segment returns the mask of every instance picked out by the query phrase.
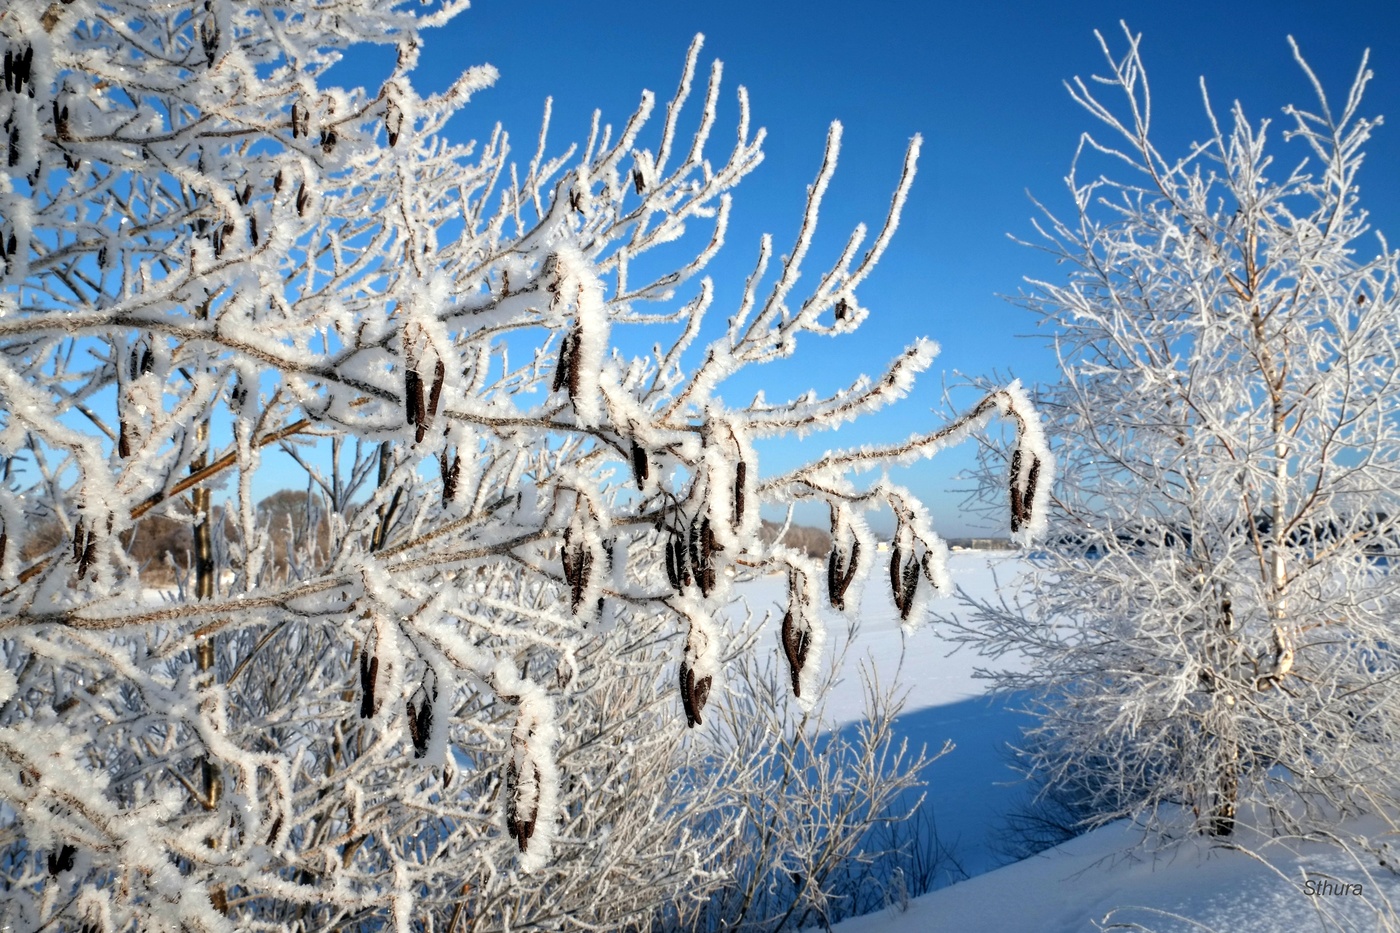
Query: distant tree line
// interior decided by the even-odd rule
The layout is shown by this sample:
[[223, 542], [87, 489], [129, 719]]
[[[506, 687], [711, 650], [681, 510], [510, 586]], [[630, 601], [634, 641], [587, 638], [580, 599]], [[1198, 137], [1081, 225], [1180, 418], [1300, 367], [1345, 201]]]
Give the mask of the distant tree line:
[[[266, 559], [276, 577], [286, 580], [309, 568], [303, 565], [309, 559], [318, 565], [325, 560], [330, 539], [328, 512], [323, 497], [300, 490], [284, 489], [265, 497], [256, 507], [256, 521], [270, 533], [270, 547]], [[143, 585], [159, 587], [170, 586], [191, 571], [194, 551], [193, 529], [197, 518], [188, 502], [171, 509], [172, 514], [148, 514], [119, 536], [123, 550], [138, 566]], [[34, 561], [67, 538], [57, 518], [45, 519], [24, 542], [23, 557]], [[240, 536], [237, 522], [223, 504], [213, 504], [210, 517], [213, 528], [221, 530], [216, 546], [238, 543]]]
[[[256, 507], [257, 524], [269, 530], [271, 546], [266, 558], [278, 579], [287, 580], [320, 566], [326, 560], [330, 543], [329, 510], [323, 496], [302, 490], [284, 489], [263, 498]], [[119, 537], [125, 553], [138, 565], [144, 586], [169, 587], [191, 571], [194, 550], [193, 529], [196, 517], [188, 504], [174, 510], [176, 514], [147, 514]], [[824, 559], [831, 547], [830, 535], [825, 529], [792, 523], [783, 534], [781, 543], [810, 557]], [[55, 548], [66, 537], [58, 520], [46, 520], [25, 540], [24, 559], [33, 560]], [[238, 526], [223, 504], [211, 505], [213, 528], [222, 530], [221, 542], [226, 545], [239, 542]], [[775, 541], [784, 525], [764, 518], [759, 534], [765, 545]]]

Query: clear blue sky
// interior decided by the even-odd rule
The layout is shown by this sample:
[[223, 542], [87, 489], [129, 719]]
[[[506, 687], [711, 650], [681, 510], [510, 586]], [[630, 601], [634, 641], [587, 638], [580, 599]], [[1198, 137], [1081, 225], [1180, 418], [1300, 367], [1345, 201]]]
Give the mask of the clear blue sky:
[[[921, 168], [893, 246], [860, 297], [873, 314], [860, 335], [799, 346], [800, 366], [774, 371], [770, 399], [808, 388], [829, 389], [878, 368], [917, 335], [932, 336], [944, 350], [914, 397], [878, 420], [807, 439], [803, 449], [901, 437], [934, 424], [944, 374], [1009, 372], [1029, 383], [1055, 379], [1054, 363], [1030, 315], [998, 297], [1019, 292], [1024, 275], [1055, 276], [1055, 267], [1007, 236], [1032, 237], [1030, 192], [1053, 208], [1066, 208], [1063, 179], [1080, 133], [1094, 126], [1069, 97], [1062, 82], [1106, 70], [1093, 30], [1123, 48], [1120, 19], [1142, 34], [1160, 142], [1172, 153], [1206, 131], [1197, 80], [1204, 75], [1219, 113], [1237, 98], [1254, 119], [1270, 117], [1281, 130], [1283, 105], [1312, 103], [1308, 82], [1292, 60], [1285, 36], [1293, 35], [1334, 100], [1344, 95], [1367, 47], [1375, 74], [1363, 112], [1391, 116], [1369, 147], [1361, 194], [1377, 228], [1400, 240], [1400, 2], [1273, 0], [1192, 5], [1157, 2], [898, 3], [670, 2], [598, 3], [482, 0], [444, 30], [429, 31], [416, 81], [421, 91], [440, 90], [466, 65], [490, 62], [502, 73], [497, 86], [479, 95], [448, 129], [457, 140], [484, 137], [497, 120], [512, 134], [519, 159], [529, 160], [545, 97], [554, 97], [553, 153], [585, 138], [594, 107], [616, 126], [632, 112], [643, 87], [668, 100], [694, 33], [706, 34], [700, 74], [715, 57], [725, 62], [724, 105], [712, 140], [722, 144], [732, 131], [736, 85], [748, 87], [755, 125], [767, 127], [766, 162], [737, 191], [726, 254], [710, 268], [718, 286], [717, 319], [728, 316], [762, 232], [773, 232], [780, 253], [795, 234], [806, 186], [817, 172], [827, 125], [836, 118], [846, 126], [842, 158], [823, 213], [815, 260], [832, 255], [854, 222], [881, 220], [908, 140], [916, 132], [926, 137]], [[899, 476], [934, 505], [939, 530], [952, 536], [973, 530], [958, 515], [951, 476], [971, 461], [969, 446]], [[341, 83], [370, 82], [354, 73], [372, 61], [358, 55], [332, 76]], [[770, 446], [764, 452], [770, 467], [793, 463], [794, 449]]]

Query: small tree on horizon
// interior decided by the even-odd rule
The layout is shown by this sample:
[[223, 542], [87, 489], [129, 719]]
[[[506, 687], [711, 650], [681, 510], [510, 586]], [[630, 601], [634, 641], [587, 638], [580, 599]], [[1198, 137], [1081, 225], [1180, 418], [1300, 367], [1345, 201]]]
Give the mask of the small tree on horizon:
[[[728, 404], [719, 393], [736, 371], [789, 356], [814, 336], [850, 334], [871, 316], [858, 294], [892, 237], [916, 168], [920, 140], [912, 140], [887, 214], [875, 232], [858, 225], [831, 267], [804, 269], [842, 136], [834, 123], [794, 241], [779, 258], [765, 235], [738, 304], [716, 317], [706, 268], [724, 244], [733, 187], [759, 165], [762, 143], [741, 88], [725, 154], [710, 160], [722, 81], [715, 62], [683, 134], [701, 44], [691, 46], [678, 90], [653, 130], [653, 94], [618, 128], [596, 116], [586, 141], [552, 156], [545, 132], [518, 163], [504, 131], [462, 146], [439, 132], [495, 75], [474, 67], [437, 96], [413, 90], [425, 30], [462, 12], [465, 1], [85, 0], [81, 3], [11, 4], [1, 13], [0, 170], [0, 820], [0, 917], [22, 928], [183, 929], [507, 929], [643, 925], [667, 903], [693, 906], [723, 880], [738, 828], [711, 817], [758, 786], [753, 761], [702, 757], [726, 666], [754, 654], [753, 633], [725, 615], [737, 583], [774, 572], [790, 581], [778, 655], [802, 705], [816, 700], [826, 604], [849, 610], [877, 552], [864, 513], [889, 507], [897, 518], [887, 583], [899, 615], [915, 625], [934, 586], [945, 586], [944, 549], [918, 499], [885, 480], [860, 488], [852, 475], [929, 456], [1001, 414], [1021, 437], [1011, 487], [1013, 528], [1024, 539], [1042, 524], [1050, 469], [1037, 417], [1017, 384], [997, 388], [950, 424], [885, 445], [830, 451], [784, 472], [764, 471], [754, 441], [833, 427], [901, 399], [936, 352], [927, 340], [895, 353], [886, 370], [832, 394]], [[327, 526], [302, 539], [296, 573], [282, 573], [251, 491], [264, 452], [315, 438], [334, 454], [303, 461]], [[148, 515], [189, 522], [193, 587], [153, 604], [120, 541]], [[829, 508], [833, 541], [822, 560], [759, 536], [760, 511], [802, 500]], [[324, 74], [348, 46], [373, 42], [397, 49], [390, 75], [371, 89], [329, 87]], [[657, 333], [653, 350], [625, 355], [615, 331]], [[37, 517], [56, 520], [62, 540], [30, 547]], [[230, 534], [216, 534], [212, 490], [222, 483]], [[783, 728], [755, 723], [769, 749]]]
[[1356, 184], [1364, 147], [1377, 123], [1359, 113], [1369, 73], [1365, 59], [1341, 107], [1332, 105], [1294, 44], [1294, 56], [1317, 95], [1315, 110], [1286, 107], [1285, 149], [1268, 122], [1251, 123], [1237, 103], [1223, 122], [1205, 96], [1210, 132], [1178, 158], [1159, 150], [1150, 124], [1151, 98], [1136, 36], [1125, 29], [1129, 48], [1119, 56], [1100, 38], [1110, 73], [1069, 88], [1107, 133], [1083, 138], [1068, 180], [1075, 211], [1064, 221], [1047, 213], [1043, 246], [1069, 270], [1063, 281], [1036, 281], [1023, 302], [1052, 328], [1064, 379], [1038, 396], [1061, 470], [1051, 509], [1059, 543], [1045, 553], [1021, 602], [978, 605], [966, 634], [991, 655], [1021, 655], [1020, 671], [990, 674], [998, 688], [1024, 691], [1036, 720], [1027, 732], [1023, 764], [1059, 800], [1074, 800], [1082, 829], [1131, 816], [1157, 836], [1189, 829], [1248, 845], [1257, 833], [1338, 836], [1340, 818], [1364, 812], [1397, 819], [1396, 743], [1400, 736], [1400, 659], [1396, 655], [1400, 579], [1386, 563], [1397, 556], [1396, 489], [1400, 487], [1400, 315], [1396, 256], [1381, 238], [1370, 239]]

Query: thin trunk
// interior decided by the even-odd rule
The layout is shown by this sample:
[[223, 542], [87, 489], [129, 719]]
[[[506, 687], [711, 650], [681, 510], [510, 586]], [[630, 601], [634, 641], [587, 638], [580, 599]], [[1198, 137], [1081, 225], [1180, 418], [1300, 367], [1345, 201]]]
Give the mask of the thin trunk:
[[[219, 766], [207, 756], [202, 756], [199, 762], [201, 789], [204, 798], [202, 803], [208, 811], [217, 809], [222, 797], [223, 781]], [[198, 642], [196, 649], [196, 662], [200, 683], [212, 683], [215, 676], [215, 654], [213, 641], [211, 636]], [[222, 886], [212, 886], [209, 893], [212, 904], [221, 913], [228, 914], [227, 894]], [[212, 849], [219, 849], [219, 839], [212, 836], [206, 839], [206, 844]]]
[[[197, 600], [211, 600], [214, 595], [215, 567], [212, 542], [212, 496], [208, 486], [198, 485], [191, 492], [195, 522], [193, 530], [194, 558], [194, 595]], [[199, 765], [203, 805], [209, 810], [217, 810], [222, 797], [223, 781], [219, 766], [206, 755], [200, 758]], [[212, 634], [196, 643], [196, 662], [199, 683], [211, 686], [215, 677], [215, 646]], [[206, 417], [196, 427], [196, 452], [190, 463], [190, 474], [197, 474], [208, 466], [210, 420]], [[228, 914], [227, 894], [223, 886], [211, 886], [209, 895], [212, 905], [222, 914]], [[219, 838], [212, 836], [205, 840], [210, 849], [219, 849]], [[207, 301], [199, 310], [199, 318], [207, 319], [209, 306]]]
[[1210, 835], [1216, 837], [1229, 837], [1233, 832], [1235, 821], [1238, 793], [1238, 747], [1232, 743], [1231, 752], [1218, 768], [1217, 785], [1213, 793], [1213, 804], [1210, 818], [1209, 831]]
[[[194, 595], [197, 600], [211, 599], [214, 595], [215, 570], [212, 540], [211, 491], [206, 487], [197, 487], [192, 493], [192, 507], [196, 515], [193, 531], [194, 559]], [[205, 468], [207, 455], [203, 451], [191, 461], [191, 473]], [[199, 425], [198, 434], [202, 445], [207, 436], [208, 422]]]

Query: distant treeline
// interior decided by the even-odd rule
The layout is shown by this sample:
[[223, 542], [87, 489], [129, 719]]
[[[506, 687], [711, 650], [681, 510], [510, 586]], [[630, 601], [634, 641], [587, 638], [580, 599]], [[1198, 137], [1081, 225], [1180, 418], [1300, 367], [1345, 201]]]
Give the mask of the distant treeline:
[[[292, 576], [299, 566], [325, 559], [330, 543], [330, 521], [325, 499], [302, 490], [282, 490], [263, 499], [255, 508], [258, 526], [267, 529], [271, 541], [264, 565], [276, 577]], [[120, 537], [124, 548], [138, 566], [144, 583], [151, 586], [169, 586], [190, 572], [194, 552], [193, 530], [195, 519], [187, 504], [176, 502], [167, 514], [147, 514]], [[25, 561], [33, 561], [65, 543], [66, 537], [58, 519], [41, 520], [23, 544]], [[789, 526], [782, 543], [815, 558], [825, 559], [830, 549], [830, 535], [826, 530], [804, 525]], [[222, 544], [238, 541], [240, 532], [236, 512], [223, 505], [213, 505], [211, 517], [216, 553]], [[759, 537], [766, 544], [776, 539], [782, 524], [763, 519]], [[221, 568], [228, 569], [225, 562], [219, 561]]]
[[[256, 522], [268, 530], [270, 546], [265, 558], [272, 574], [286, 577], [296, 563], [307, 560], [315, 561], [324, 556], [329, 545], [329, 519], [323, 499], [301, 490], [282, 490], [263, 499], [256, 507]], [[120, 537], [124, 549], [138, 566], [144, 584], [166, 587], [191, 570], [194, 548], [193, 531], [195, 516], [185, 502], [174, 503], [168, 513], [146, 515]], [[67, 540], [59, 521], [52, 517], [38, 522], [21, 550], [25, 561], [33, 561], [63, 544]], [[223, 505], [212, 506], [211, 517], [216, 553], [222, 544], [237, 541], [240, 534], [236, 514]]]

